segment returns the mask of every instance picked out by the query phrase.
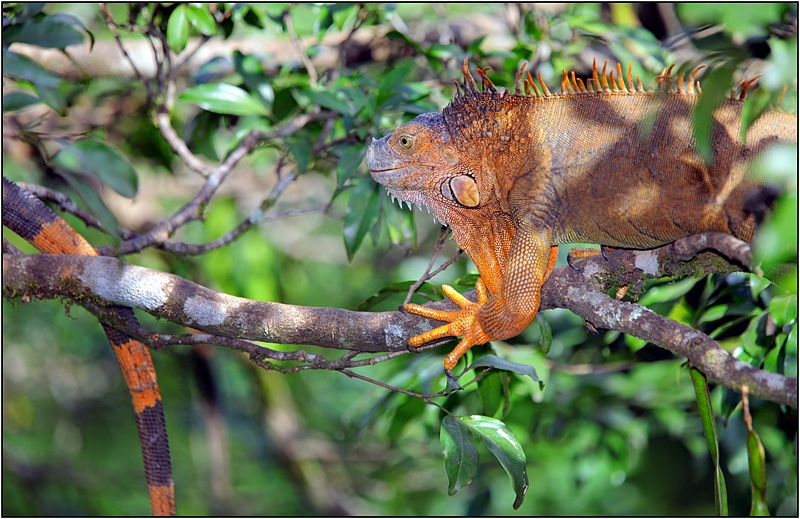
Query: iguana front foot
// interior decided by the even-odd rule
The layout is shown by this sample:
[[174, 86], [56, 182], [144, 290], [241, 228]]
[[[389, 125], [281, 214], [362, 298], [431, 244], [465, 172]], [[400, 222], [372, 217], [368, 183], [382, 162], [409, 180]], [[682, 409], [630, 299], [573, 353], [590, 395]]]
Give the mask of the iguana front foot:
[[443, 337], [458, 336], [463, 337], [455, 349], [446, 356], [444, 360], [445, 372], [449, 378], [453, 378], [452, 369], [457, 365], [458, 361], [472, 346], [487, 343], [490, 339], [483, 330], [477, 318], [477, 311], [489, 298], [484, 282], [479, 278], [475, 285], [478, 302], [472, 302], [454, 289], [447, 285], [442, 285], [442, 290], [447, 297], [462, 309], [454, 311], [437, 310], [414, 304], [407, 304], [402, 307], [410, 313], [450, 323], [445, 325], [415, 336], [409, 339], [408, 344], [413, 348], [418, 348], [427, 343]]

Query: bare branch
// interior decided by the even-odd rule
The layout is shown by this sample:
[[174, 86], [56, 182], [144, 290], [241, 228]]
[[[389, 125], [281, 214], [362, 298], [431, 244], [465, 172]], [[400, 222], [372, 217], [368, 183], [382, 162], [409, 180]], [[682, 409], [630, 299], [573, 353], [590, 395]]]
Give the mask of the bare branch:
[[188, 223], [202, 218], [202, 212], [217, 190], [238, 163], [242, 159], [254, 150], [257, 146], [266, 141], [289, 136], [300, 130], [307, 124], [314, 121], [338, 117], [338, 114], [331, 112], [301, 114], [285, 125], [269, 132], [252, 130], [222, 164], [210, 171], [205, 182], [193, 199], [186, 204], [167, 220], [163, 221], [148, 232], [124, 241], [115, 249], [110, 246], [98, 248], [98, 253], [105, 256], [116, 255], [125, 255], [140, 251], [151, 246], [159, 246], [167, 241], [172, 234], [179, 228]]

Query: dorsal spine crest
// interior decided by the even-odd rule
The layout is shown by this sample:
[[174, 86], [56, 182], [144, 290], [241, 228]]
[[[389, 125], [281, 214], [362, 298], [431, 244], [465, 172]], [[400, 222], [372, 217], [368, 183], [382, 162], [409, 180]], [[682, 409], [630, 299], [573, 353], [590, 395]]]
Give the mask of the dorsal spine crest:
[[[622, 64], [617, 62], [616, 67], [609, 67], [608, 60], [604, 61], [602, 69], [599, 73], [596, 59], [592, 66], [592, 76], [584, 81], [572, 71], [562, 70], [561, 94], [552, 94], [539, 71], [535, 72], [539, 85], [527, 69], [528, 61], [522, 62], [515, 76], [514, 95], [524, 97], [566, 97], [579, 95], [616, 94], [636, 94], [660, 92], [681, 95], [698, 95], [703, 92], [696, 75], [707, 66], [703, 64], [696, 67], [687, 76], [682, 70], [676, 78], [673, 74], [674, 64], [664, 69], [655, 78], [655, 85], [649, 89], [645, 88], [638, 74], [633, 75], [632, 62], [628, 64], [627, 74], [623, 74]], [[495, 94], [500, 100], [508, 93], [506, 89], [496, 87], [487, 74], [491, 67], [475, 68], [481, 83], [480, 89], [469, 69], [468, 58], [463, 61], [463, 82], [455, 81], [456, 89], [456, 97], [472, 97], [482, 93]], [[757, 76], [751, 79], [742, 79], [734, 88], [730, 96], [732, 100], [743, 101], [751, 90], [757, 87], [756, 82], [761, 76]], [[785, 88], [778, 101], [782, 101], [786, 91]]]

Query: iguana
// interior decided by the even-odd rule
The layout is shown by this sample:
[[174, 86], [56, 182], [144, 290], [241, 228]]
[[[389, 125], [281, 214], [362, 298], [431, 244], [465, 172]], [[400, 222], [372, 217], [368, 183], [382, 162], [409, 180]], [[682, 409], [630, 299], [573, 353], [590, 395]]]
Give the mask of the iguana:
[[654, 91], [646, 91], [637, 75], [635, 85], [629, 66], [626, 82], [620, 65], [608, 72], [593, 67], [593, 76], [585, 82], [563, 71], [562, 94], [551, 94], [540, 74], [538, 87], [524, 65], [518, 70], [515, 93], [496, 88], [480, 68], [481, 90], [463, 60], [463, 83], [457, 86], [456, 98], [440, 113], [424, 113], [368, 147], [366, 161], [373, 178], [401, 201], [426, 205], [435, 217], [448, 224], [459, 247], [469, 255], [479, 270], [476, 304], [446, 285], [441, 289], [461, 310], [444, 312], [409, 303], [403, 307], [409, 312], [449, 323], [409, 339], [411, 348], [447, 336], [464, 337], [443, 362], [448, 377], [462, 355], [472, 346], [515, 336], [530, 324], [540, 307], [541, 289], [556, 261], [559, 244], [581, 242], [621, 248], [646, 249], [661, 246], [688, 235], [711, 231], [724, 232], [749, 242], [758, 221], [747, 200], [761, 191], [745, 177], [752, 159], [774, 142], [797, 142], [797, 116], [774, 109], [764, 112], [749, 129], [745, 143], [740, 142], [740, 115], [751, 80], [743, 83], [739, 95], [726, 99], [709, 120], [713, 158], [707, 163], [697, 151], [692, 116], [701, 92], [695, 68], [687, 79], [672, 76], [672, 68], [661, 73]]

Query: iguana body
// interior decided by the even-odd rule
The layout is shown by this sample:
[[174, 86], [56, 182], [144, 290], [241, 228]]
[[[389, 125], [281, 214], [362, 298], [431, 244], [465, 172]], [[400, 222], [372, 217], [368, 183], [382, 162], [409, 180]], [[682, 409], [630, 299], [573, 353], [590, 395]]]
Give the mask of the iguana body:
[[437, 218], [450, 225], [457, 244], [474, 260], [483, 282], [476, 285], [479, 301], [473, 304], [448, 287], [444, 292], [463, 309], [455, 312], [434, 311], [417, 305], [405, 305], [410, 312], [450, 323], [410, 339], [412, 347], [446, 336], [464, 336], [455, 350], [444, 359], [448, 374], [470, 346], [515, 336], [528, 326], [539, 309], [541, 287], [555, 264], [558, 244], [580, 242], [639, 249], [660, 246], [692, 234], [719, 230], [749, 242], [757, 225], [746, 200], [759, 190], [745, 178], [751, 159], [773, 142], [797, 142], [797, 116], [773, 110], [762, 115], [748, 131], [746, 144], [740, 142], [740, 115], [748, 82], [737, 99], [727, 99], [714, 113], [712, 131], [713, 160], [710, 165], [697, 153], [691, 116], [699, 98], [693, 72], [688, 83], [665, 72], [659, 78], [659, 90], [646, 93], [638, 80], [635, 88], [629, 70], [627, 84], [618, 65], [616, 73], [595, 75], [585, 84], [564, 72], [561, 96], [550, 93], [540, 78], [541, 92], [528, 73], [522, 90], [522, 68], [517, 76], [516, 93], [497, 90], [480, 69], [484, 89], [480, 92], [464, 61], [464, 81], [455, 100], [440, 113], [423, 114], [370, 146], [366, 159], [373, 178], [400, 200], [426, 205]]

